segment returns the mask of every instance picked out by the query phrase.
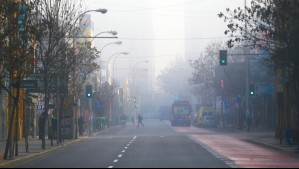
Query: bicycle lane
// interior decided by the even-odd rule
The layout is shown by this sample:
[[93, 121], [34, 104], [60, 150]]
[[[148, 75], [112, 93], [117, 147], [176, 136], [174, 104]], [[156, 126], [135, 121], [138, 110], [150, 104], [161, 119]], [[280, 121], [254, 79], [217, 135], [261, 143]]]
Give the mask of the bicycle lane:
[[245, 168], [299, 168], [299, 163], [298, 156], [290, 154], [276, 150], [268, 148], [245, 141], [244, 139], [254, 139], [254, 135], [250, 134], [236, 133], [230, 133], [226, 132], [225, 134], [217, 132], [211, 131], [207, 129], [198, 128], [194, 127], [188, 128], [180, 127], [176, 127], [175, 130], [181, 133], [190, 133], [190, 138], [197, 142], [207, 149], [210, 152], [216, 156], [223, 159], [228, 165], [232, 167]]

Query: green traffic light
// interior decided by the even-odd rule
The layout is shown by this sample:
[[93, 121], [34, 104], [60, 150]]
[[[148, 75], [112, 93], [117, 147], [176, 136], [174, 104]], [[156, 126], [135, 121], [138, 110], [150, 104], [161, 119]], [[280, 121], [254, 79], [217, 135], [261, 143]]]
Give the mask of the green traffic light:
[[219, 57], [220, 61], [219, 59], [220, 63], [219, 61], [220, 65], [227, 65], [227, 50], [220, 50], [219, 54], [221, 55]]
[[86, 97], [88, 98], [92, 98], [92, 85], [86, 85]]
[[254, 84], [250, 84], [249, 87], [249, 96], [255, 96], [255, 88]]

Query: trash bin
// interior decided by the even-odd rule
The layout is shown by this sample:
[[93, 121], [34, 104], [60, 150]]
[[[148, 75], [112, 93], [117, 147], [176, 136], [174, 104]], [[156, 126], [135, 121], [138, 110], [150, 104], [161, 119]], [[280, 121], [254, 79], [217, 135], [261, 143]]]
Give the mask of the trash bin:
[[290, 128], [286, 128], [284, 131], [285, 135], [285, 140], [287, 145], [291, 145], [291, 129]]

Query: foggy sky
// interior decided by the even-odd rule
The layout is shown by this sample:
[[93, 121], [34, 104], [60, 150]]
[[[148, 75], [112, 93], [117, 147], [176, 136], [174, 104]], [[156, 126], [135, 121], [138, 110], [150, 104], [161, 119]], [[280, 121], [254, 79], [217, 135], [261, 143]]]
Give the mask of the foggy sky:
[[[181, 74], [180, 71], [187, 71], [191, 73], [191, 69], [188, 65], [188, 59], [194, 60], [198, 58], [208, 43], [226, 40], [224, 33], [226, 27], [226, 23], [216, 15], [221, 12], [225, 12], [226, 8], [231, 8], [244, 7], [244, 1], [238, 0], [85, 0], [88, 10], [103, 8], [109, 9], [106, 14], [94, 13], [90, 13], [94, 24], [94, 34], [105, 31], [113, 30], [118, 32], [118, 39], [95, 39], [95, 45], [99, 50], [106, 44], [116, 41], [122, 41], [123, 45], [108, 45], [102, 52], [102, 60], [106, 60], [115, 53], [120, 52], [129, 52], [129, 55], [120, 56], [115, 60], [114, 69], [114, 75], [121, 81], [126, 78], [138, 77], [139, 82], [146, 80], [151, 82], [149, 91], [157, 91], [157, 78], [164, 69], [176, 64], [177, 59], [185, 61], [181, 66], [176, 66], [174, 73]], [[144, 75], [144, 69], [148, 69], [148, 75]], [[150, 63], [139, 63], [146, 60]]]
[[[131, 54], [125, 58], [120, 56], [117, 60], [118, 73], [121, 74], [125, 72], [137, 62], [140, 60], [149, 60], [153, 59], [153, 68], [157, 77], [160, 70], [168, 66], [170, 62], [177, 57], [190, 58], [196, 58], [204, 48], [209, 41], [225, 40], [218, 37], [225, 37], [223, 33], [227, 24], [217, 17], [218, 12], [224, 12], [227, 7], [231, 7], [244, 6], [244, 1], [236, 0], [85, 0], [88, 9], [106, 8], [109, 11], [105, 14], [91, 13], [94, 24], [95, 34], [99, 32], [110, 30], [114, 30], [118, 32], [119, 40], [123, 41], [122, 45], [108, 46], [103, 53], [108, 57], [116, 52], [121, 52], [125, 51]], [[98, 39], [94, 42], [99, 49], [109, 42], [117, 41], [115, 39]], [[127, 63], [122, 65], [120, 63]]]

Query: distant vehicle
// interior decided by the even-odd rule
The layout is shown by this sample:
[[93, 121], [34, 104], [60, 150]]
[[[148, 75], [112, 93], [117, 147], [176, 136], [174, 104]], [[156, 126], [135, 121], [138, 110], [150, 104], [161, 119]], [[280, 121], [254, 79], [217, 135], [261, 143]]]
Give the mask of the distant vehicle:
[[[215, 117], [215, 113], [213, 107], [206, 107], [202, 106], [204, 107], [200, 107], [198, 112], [197, 113], [195, 118], [193, 122], [193, 125], [198, 127], [202, 127], [204, 125], [204, 121], [206, 116], [211, 116]], [[216, 123], [216, 120], [215, 121]]]
[[191, 126], [191, 116], [192, 108], [190, 103], [189, 102], [189, 101], [184, 100], [180, 100], [178, 101], [174, 101], [171, 108], [171, 116], [172, 114], [171, 121], [171, 126]]
[[159, 117], [161, 121], [166, 120], [170, 120], [171, 118], [171, 106], [161, 106], [159, 109]]
[[203, 125], [201, 126], [206, 127], [211, 127], [216, 128], [217, 126], [217, 124], [215, 116], [205, 116], [204, 118]]

